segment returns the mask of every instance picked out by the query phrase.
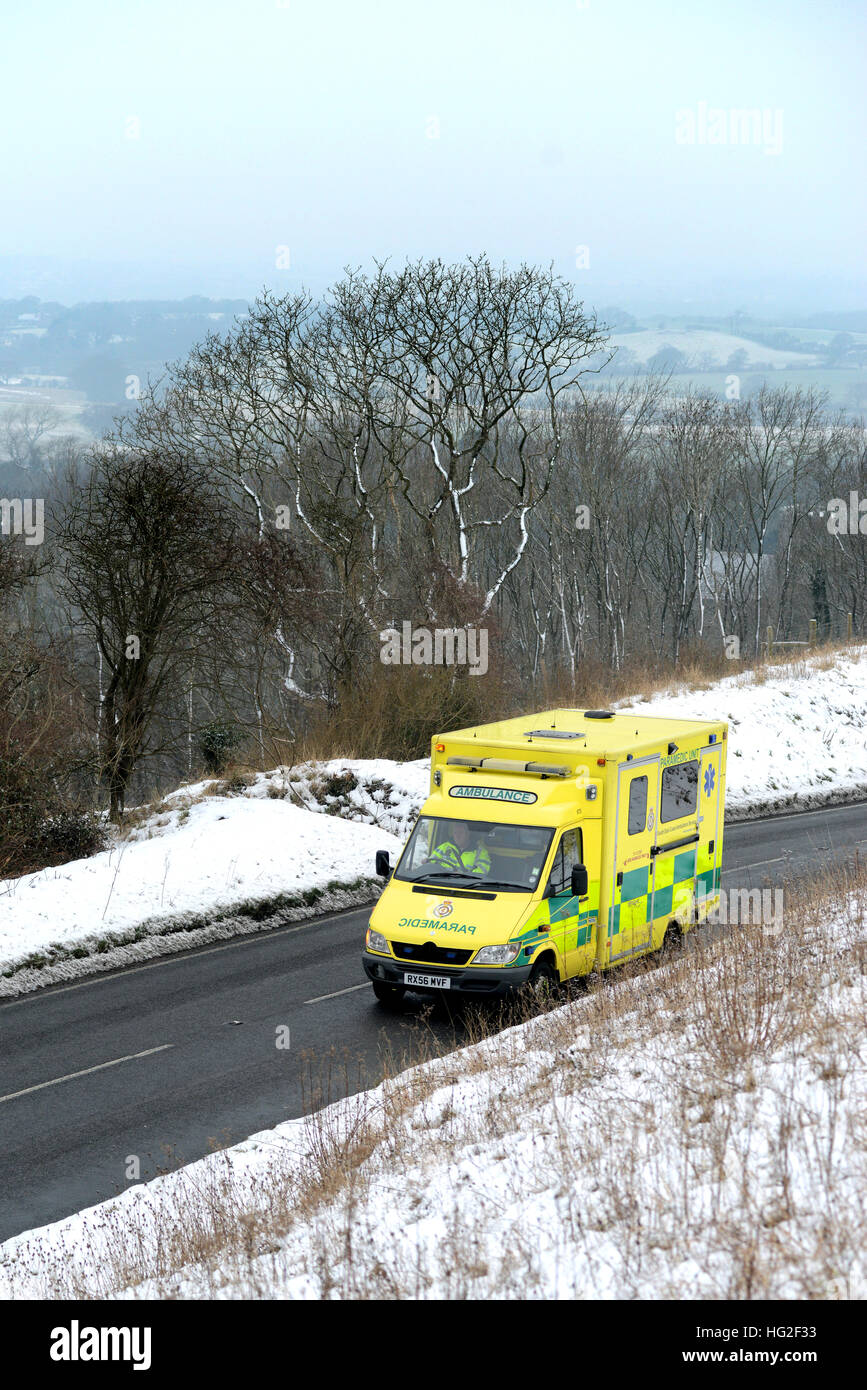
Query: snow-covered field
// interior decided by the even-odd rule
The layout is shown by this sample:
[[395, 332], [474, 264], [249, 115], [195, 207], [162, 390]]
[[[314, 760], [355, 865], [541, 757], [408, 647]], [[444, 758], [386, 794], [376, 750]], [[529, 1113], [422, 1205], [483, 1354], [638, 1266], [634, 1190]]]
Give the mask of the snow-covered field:
[[[214, 782], [184, 786], [168, 797], [110, 849], [96, 856], [0, 883], [0, 997], [289, 920], [370, 901], [379, 889], [372, 866], [377, 848], [397, 854], [429, 789], [428, 761], [338, 760], [257, 775], [230, 787]], [[798, 809], [867, 795], [867, 648], [811, 658], [755, 676], [749, 672], [688, 693], [673, 691], [627, 706], [636, 711], [730, 720], [727, 807], [729, 818], [744, 818], [774, 809]]]
[[743, 350], [747, 353], [746, 365], [768, 365], [774, 368], [815, 366], [821, 359], [814, 353], [768, 347], [750, 339], [712, 330], [666, 328], [662, 330], [642, 330], [635, 332], [616, 332], [610, 335], [610, 344], [631, 350], [641, 362], [645, 362], [662, 348], [672, 347], [682, 352], [691, 366], [699, 367], [712, 360], [718, 367], [726, 366], [732, 353]]
[[292, 1121], [65, 1220], [0, 1245], [0, 1297], [362, 1298], [863, 1299], [867, 1294], [867, 1045], [866, 894], [788, 903], [787, 932], [764, 940], [756, 927], [683, 953], [656, 970], [599, 986], [562, 1007], [408, 1072], [309, 1118]]

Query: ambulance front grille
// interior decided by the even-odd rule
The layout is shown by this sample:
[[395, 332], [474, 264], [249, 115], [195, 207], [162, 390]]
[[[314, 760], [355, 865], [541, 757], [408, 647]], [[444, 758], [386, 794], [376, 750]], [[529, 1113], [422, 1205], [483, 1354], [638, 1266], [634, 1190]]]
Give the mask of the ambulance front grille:
[[403, 960], [448, 966], [464, 966], [473, 954], [472, 950], [463, 950], [438, 945], [434, 942], [412, 943], [394, 941], [392, 944], [395, 955]]

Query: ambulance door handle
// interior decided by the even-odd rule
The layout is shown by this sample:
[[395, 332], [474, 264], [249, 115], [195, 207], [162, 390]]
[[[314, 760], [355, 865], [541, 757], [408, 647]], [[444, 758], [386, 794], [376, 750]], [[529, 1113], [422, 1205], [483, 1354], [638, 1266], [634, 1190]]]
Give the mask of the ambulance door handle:
[[617, 873], [616, 880], [616, 886], [621, 887], [623, 882], [623, 871]]
[[688, 845], [697, 842], [700, 837], [698, 833], [692, 835], [673, 842], [661, 845], [655, 845], [650, 848], [650, 855], [654, 857]]

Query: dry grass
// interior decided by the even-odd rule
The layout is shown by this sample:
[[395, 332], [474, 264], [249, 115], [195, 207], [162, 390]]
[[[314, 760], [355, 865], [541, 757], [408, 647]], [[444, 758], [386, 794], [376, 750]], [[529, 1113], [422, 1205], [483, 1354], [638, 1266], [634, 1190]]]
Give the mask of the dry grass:
[[837, 641], [810, 648], [788, 648], [753, 659], [727, 660], [723, 653], [700, 648], [685, 650], [677, 667], [642, 657], [628, 660], [616, 671], [592, 657], [583, 658], [573, 679], [564, 670], [543, 670], [531, 687], [494, 671], [483, 678], [454, 679], [448, 671], [425, 672], [417, 668], [381, 667], [362, 687], [347, 693], [338, 712], [323, 713], [293, 747], [297, 762], [366, 757], [416, 758], [428, 754], [432, 733], [525, 713], [528, 708], [605, 708], [622, 701], [637, 702], [676, 691], [689, 692], [705, 690], [727, 677], [739, 675], [758, 686], [784, 673], [794, 681], [833, 667], [843, 654], [859, 660], [864, 648], [856, 642]]

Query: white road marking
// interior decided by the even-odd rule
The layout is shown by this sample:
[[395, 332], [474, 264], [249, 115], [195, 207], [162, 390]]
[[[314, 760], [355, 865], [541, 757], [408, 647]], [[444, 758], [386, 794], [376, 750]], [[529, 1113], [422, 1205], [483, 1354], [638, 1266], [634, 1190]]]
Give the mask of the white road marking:
[[357, 990], [369, 988], [369, 981], [361, 984], [309, 999], [304, 1001], [305, 1004], [312, 1004], [357, 991]]
[[741, 872], [745, 870], [777, 862], [783, 862], [787, 856], [780, 856], [775, 858], [757, 861], [723, 871], [723, 876]]
[[10, 1094], [0, 1097], [0, 1104], [42, 1089], [66, 1082], [76, 1078], [118, 1065], [124, 1062], [141, 1058], [172, 1048], [175, 1044], [166, 1044], [108, 1061], [88, 1068], [31, 1086]]

